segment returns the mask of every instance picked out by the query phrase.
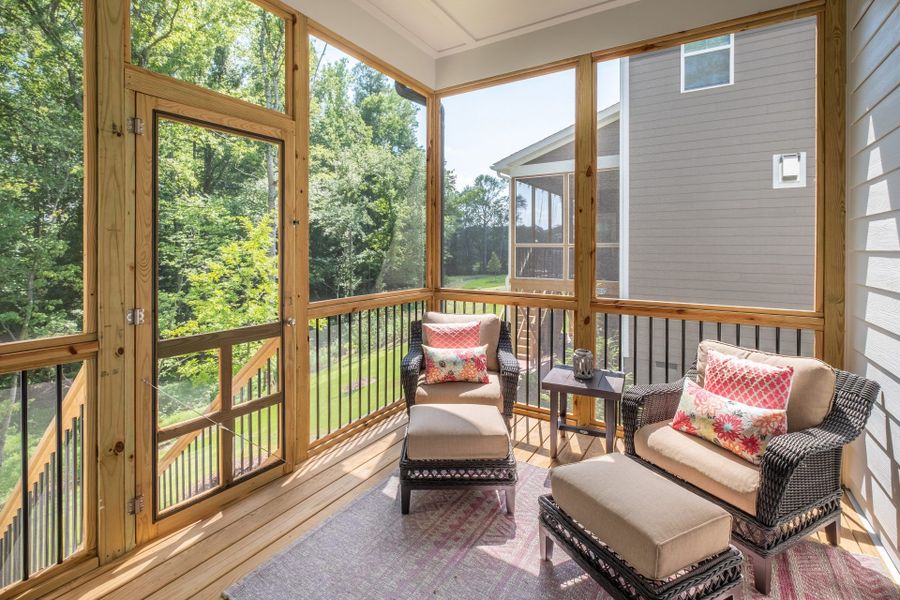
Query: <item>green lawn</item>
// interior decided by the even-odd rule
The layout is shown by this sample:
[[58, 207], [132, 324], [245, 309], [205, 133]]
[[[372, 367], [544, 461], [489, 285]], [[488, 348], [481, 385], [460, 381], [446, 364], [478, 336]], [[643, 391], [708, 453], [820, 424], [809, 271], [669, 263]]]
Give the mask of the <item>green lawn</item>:
[[506, 290], [506, 274], [499, 275], [480, 275], [458, 276], [447, 276], [444, 282], [444, 286], [448, 288], [475, 290]]
[[349, 356], [340, 361], [340, 370], [337, 361], [333, 359], [330, 376], [327, 367], [327, 360], [323, 355], [319, 360], [319, 373], [315, 371], [315, 360], [311, 361], [310, 386], [310, 408], [311, 440], [324, 435], [400, 398], [402, 393], [399, 376], [400, 361], [406, 352], [407, 344], [362, 354], [362, 358], [354, 354], [351, 365]]

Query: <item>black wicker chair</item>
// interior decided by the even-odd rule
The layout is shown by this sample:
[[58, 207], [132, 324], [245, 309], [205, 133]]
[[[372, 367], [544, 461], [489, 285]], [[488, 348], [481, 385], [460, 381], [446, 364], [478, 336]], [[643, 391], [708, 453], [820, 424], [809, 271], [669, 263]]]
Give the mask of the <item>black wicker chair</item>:
[[[498, 489], [505, 491], [507, 512], [513, 514], [515, 503], [515, 485], [517, 480], [516, 461], [511, 448], [506, 458], [498, 460], [410, 460], [407, 454], [407, 444], [404, 440], [400, 463], [401, 513], [408, 514], [411, 491], [422, 489], [475, 488]], [[519, 364], [513, 352], [509, 324], [501, 321], [497, 355], [500, 370], [499, 375], [503, 406], [503, 415], [509, 428], [517, 394], [519, 375]], [[415, 321], [410, 324], [409, 352], [401, 361], [401, 379], [408, 410], [415, 404], [418, 382], [424, 366], [422, 343], [422, 321]]]
[[[729, 511], [733, 517], [733, 541], [747, 553], [752, 561], [757, 590], [768, 595], [771, 582], [771, 562], [774, 557], [816, 530], [825, 527], [829, 543], [838, 544], [841, 509], [841, 459], [843, 446], [858, 437], [864, 428], [880, 389], [877, 383], [844, 371], [837, 370], [834, 396], [830, 413], [820, 425], [775, 437], [767, 447], [762, 458], [760, 487], [757, 498], [756, 517], [729, 504], [643, 460], [635, 452], [634, 433], [646, 425], [672, 419], [679, 403], [684, 379], [673, 383], [635, 386], [624, 393], [622, 409], [626, 453], [651, 469], [677, 482]], [[697, 371], [693, 366], [684, 377], [697, 380]]]
[[[509, 322], [501, 321], [500, 332], [498, 344], [497, 357], [500, 368], [499, 375], [503, 400], [503, 415], [507, 420], [511, 419], [513, 407], [517, 396], [520, 366], [513, 350]], [[415, 321], [410, 324], [409, 347], [408, 354], [401, 360], [401, 379], [404, 395], [407, 405], [407, 411], [415, 403], [416, 393], [419, 378], [424, 367], [424, 361], [422, 347], [422, 321]]]

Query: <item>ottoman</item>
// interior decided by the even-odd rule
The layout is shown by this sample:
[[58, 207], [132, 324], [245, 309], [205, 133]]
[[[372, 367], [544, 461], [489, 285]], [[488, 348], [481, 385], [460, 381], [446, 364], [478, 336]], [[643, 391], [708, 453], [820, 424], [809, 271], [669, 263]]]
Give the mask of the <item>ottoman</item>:
[[408, 515], [412, 490], [445, 489], [497, 489], [505, 492], [506, 510], [512, 515], [515, 507], [516, 462], [512, 453], [506, 422], [495, 406], [471, 404], [417, 404], [410, 407], [407, 434], [403, 444], [400, 465], [401, 512]]
[[549, 559], [555, 541], [615, 598], [684, 599], [728, 598], [741, 580], [741, 554], [730, 545], [731, 517], [727, 511], [642, 466], [626, 455], [616, 454], [556, 468], [551, 472], [551, 494], [539, 498], [541, 559]]

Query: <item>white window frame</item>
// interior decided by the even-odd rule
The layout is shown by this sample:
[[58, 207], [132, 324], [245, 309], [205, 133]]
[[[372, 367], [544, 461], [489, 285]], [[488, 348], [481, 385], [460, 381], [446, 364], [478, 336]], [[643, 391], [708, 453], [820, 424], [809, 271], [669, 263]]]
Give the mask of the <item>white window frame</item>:
[[[687, 93], [733, 85], [734, 81], [734, 34], [730, 33], [728, 44], [700, 50], [690, 51], [685, 51], [685, 44], [681, 44], [680, 63], [681, 68], [680, 85], [680, 89], [681, 93]], [[685, 58], [715, 51], [720, 51], [725, 48], [729, 48], [729, 81], [726, 83], [688, 89], [685, 89]]]

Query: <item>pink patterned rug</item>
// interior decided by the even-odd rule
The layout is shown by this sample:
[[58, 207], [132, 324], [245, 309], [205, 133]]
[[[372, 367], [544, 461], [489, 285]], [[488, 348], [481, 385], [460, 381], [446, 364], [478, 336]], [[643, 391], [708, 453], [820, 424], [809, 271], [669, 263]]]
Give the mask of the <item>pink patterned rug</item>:
[[[507, 516], [496, 492], [413, 491], [410, 516], [400, 515], [397, 474], [356, 500], [284, 551], [229, 588], [222, 596], [230, 600], [276, 600], [300, 598], [357, 599], [457, 598], [462, 599], [605, 599], [610, 597], [557, 547], [552, 562], [541, 562], [538, 555], [537, 497], [549, 491], [548, 470], [520, 463], [516, 517]], [[777, 560], [770, 599], [875, 600], [900, 598], [900, 592], [885, 573], [879, 560], [811, 541], [800, 543]], [[736, 600], [763, 598], [752, 588], [752, 575], [745, 561], [745, 583], [735, 596]]]

